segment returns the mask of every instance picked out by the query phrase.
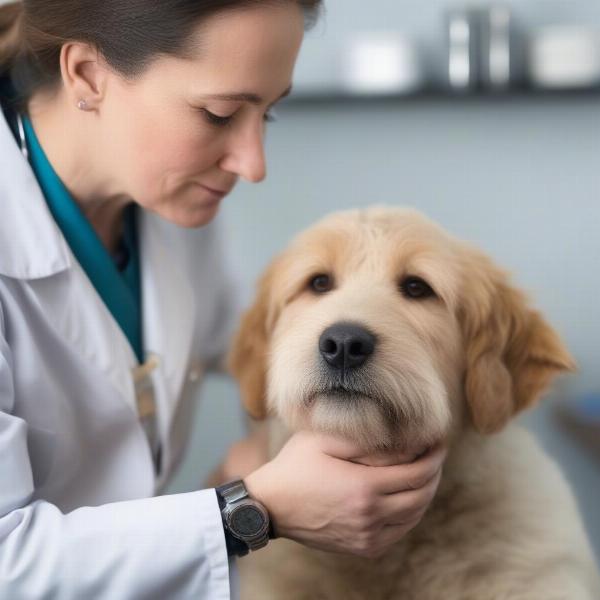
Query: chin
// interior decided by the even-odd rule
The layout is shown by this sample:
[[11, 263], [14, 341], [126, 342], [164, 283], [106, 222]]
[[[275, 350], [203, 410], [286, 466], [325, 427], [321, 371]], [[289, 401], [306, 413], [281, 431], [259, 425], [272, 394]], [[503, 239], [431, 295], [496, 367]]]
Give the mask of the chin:
[[204, 226], [211, 222], [217, 215], [221, 204], [215, 204], [207, 207], [202, 206], [200, 207], [186, 208], [182, 210], [170, 210], [172, 209], [154, 211], [164, 219], [180, 227], [192, 229]]

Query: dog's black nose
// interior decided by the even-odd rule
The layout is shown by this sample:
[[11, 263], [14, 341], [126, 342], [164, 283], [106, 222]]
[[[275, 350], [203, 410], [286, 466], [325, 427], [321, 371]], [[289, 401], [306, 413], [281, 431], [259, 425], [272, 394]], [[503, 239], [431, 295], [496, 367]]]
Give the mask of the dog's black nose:
[[349, 369], [361, 366], [374, 351], [375, 347], [375, 336], [362, 327], [351, 323], [339, 323], [327, 328], [319, 338], [319, 347], [320, 353], [328, 364], [338, 369]]

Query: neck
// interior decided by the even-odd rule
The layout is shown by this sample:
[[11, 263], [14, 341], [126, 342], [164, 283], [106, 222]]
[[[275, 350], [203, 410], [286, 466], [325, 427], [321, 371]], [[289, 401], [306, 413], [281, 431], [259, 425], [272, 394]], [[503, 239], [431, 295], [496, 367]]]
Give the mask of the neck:
[[114, 252], [122, 234], [123, 209], [132, 200], [119, 192], [111, 179], [103, 174], [110, 172], [105, 163], [106, 158], [98, 153], [98, 147], [94, 142], [95, 137], [94, 130], [96, 115], [92, 113], [85, 113], [69, 106], [60, 93], [51, 97], [38, 95], [30, 101], [28, 108], [30, 118], [39, 141], [51, 165], [78, 205], [109, 252]]

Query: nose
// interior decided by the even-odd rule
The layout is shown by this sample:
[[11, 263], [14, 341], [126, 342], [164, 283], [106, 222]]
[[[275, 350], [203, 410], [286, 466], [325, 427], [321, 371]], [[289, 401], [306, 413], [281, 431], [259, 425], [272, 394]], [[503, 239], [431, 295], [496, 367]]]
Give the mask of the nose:
[[374, 351], [376, 342], [375, 336], [361, 326], [350, 323], [337, 323], [324, 330], [319, 339], [319, 350], [323, 358], [331, 367], [344, 370], [360, 367]]
[[229, 149], [225, 155], [221, 160], [220, 167], [224, 170], [234, 173], [250, 183], [258, 183], [264, 180], [266, 176], [266, 161], [264, 147], [264, 129], [261, 122], [261, 128], [250, 127], [241, 132], [236, 136], [232, 136]]

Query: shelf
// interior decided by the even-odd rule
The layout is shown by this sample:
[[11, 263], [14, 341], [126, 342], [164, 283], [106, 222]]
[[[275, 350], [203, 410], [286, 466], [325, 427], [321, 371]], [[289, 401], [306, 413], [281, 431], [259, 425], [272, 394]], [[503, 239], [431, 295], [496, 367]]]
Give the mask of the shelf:
[[359, 94], [354, 94], [340, 90], [312, 92], [299, 90], [283, 101], [281, 105], [303, 105], [341, 103], [345, 104], [378, 103], [412, 103], [424, 101], [455, 102], [487, 102], [496, 103], [516, 100], [520, 101], [529, 99], [537, 101], [572, 101], [598, 99], [600, 104], [600, 87], [581, 90], [548, 90], [521, 88], [517, 88], [504, 92], [478, 91], [453, 93], [447, 89], [425, 89], [417, 92], [406, 94], [375, 94], [371, 95]]

